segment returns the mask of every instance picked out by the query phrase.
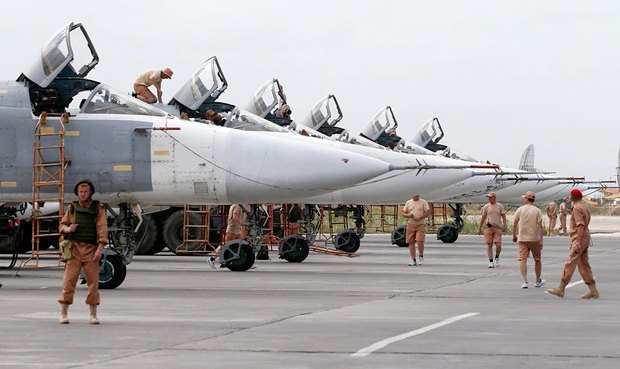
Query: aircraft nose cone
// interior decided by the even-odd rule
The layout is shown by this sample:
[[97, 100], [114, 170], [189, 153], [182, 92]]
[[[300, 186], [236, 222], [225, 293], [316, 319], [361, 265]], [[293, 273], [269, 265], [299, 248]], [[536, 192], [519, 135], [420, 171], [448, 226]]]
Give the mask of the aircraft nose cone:
[[228, 149], [229, 165], [226, 178], [228, 199], [233, 202], [249, 202], [258, 197], [264, 198], [263, 202], [276, 201], [293, 201], [299, 198], [333, 191], [354, 185], [388, 172], [389, 164], [384, 161], [359, 154], [338, 149], [313, 138], [267, 133], [257, 133], [258, 141], [235, 145], [233, 133]]

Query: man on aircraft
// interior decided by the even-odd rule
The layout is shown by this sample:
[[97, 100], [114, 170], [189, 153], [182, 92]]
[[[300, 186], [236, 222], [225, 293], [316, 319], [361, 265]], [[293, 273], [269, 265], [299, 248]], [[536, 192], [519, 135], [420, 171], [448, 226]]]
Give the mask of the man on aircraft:
[[276, 117], [281, 118], [286, 118], [290, 119], [292, 112], [289, 105], [288, 104], [284, 104], [275, 112]]
[[[135, 81], [133, 87], [134, 93], [131, 95], [147, 103], [152, 104], [157, 102], [162, 103], [162, 95], [161, 84], [163, 79], [172, 79], [173, 71], [167, 67], [163, 69], [149, 69], [140, 74]], [[153, 85], [156, 87], [157, 97], [147, 88]]]

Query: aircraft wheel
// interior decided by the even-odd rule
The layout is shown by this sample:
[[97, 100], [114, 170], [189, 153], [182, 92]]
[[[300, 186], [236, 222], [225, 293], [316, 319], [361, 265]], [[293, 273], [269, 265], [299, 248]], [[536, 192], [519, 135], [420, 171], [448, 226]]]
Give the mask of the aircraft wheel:
[[122, 259], [119, 255], [108, 255], [103, 263], [103, 268], [100, 267], [99, 278], [99, 289], [113, 289], [121, 285], [124, 280], [126, 276], [127, 270], [125, 265], [123, 264]]
[[402, 225], [398, 227], [392, 232], [391, 237], [392, 244], [395, 244], [400, 247], [408, 247], [407, 241], [406, 238], [406, 225]]
[[309, 246], [307, 240], [300, 235], [296, 234], [287, 237], [281, 241], [279, 249], [280, 258], [282, 258], [289, 262], [299, 263], [305, 260], [309, 254]]
[[[176, 249], [183, 245], [184, 210], [179, 210], [169, 216], [164, 223], [163, 232], [163, 237], [166, 247], [175, 254], [178, 254]], [[191, 225], [197, 225], [201, 223], [200, 216], [191, 212], [189, 219]], [[190, 228], [189, 233], [189, 239], [196, 239], [199, 231], [198, 228]], [[189, 250], [194, 250], [200, 247], [200, 242], [193, 242], [182, 249]]]
[[225, 267], [232, 271], [246, 271], [251, 268], [255, 261], [255, 255], [251, 246], [245, 240], [234, 240], [224, 245], [222, 251], [220, 260]]
[[136, 255], [148, 255], [151, 249], [153, 249], [157, 239], [158, 233], [157, 225], [155, 221], [151, 215], [143, 215], [143, 221], [140, 227], [135, 234], [135, 237], [137, 245], [135, 252]]
[[459, 234], [458, 230], [455, 226], [450, 224], [446, 224], [439, 228], [437, 232], [437, 239], [438, 239], [445, 243], [454, 243], [457, 239]]
[[354, 231], [350, 230], [344, 230], [337, 234], [334, 240], [334, 244], [336, 249], [346, 252], [350, 253], [354, 253], [359, 249], [360, 245], [360, 239]]

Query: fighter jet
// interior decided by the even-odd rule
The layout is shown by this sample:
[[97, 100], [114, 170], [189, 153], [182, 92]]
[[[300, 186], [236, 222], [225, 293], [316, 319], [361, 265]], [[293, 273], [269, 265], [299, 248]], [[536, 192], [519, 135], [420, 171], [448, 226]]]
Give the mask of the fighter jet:
[[[0, 81], [0, 201], [3, 211], [13, 220], [17, 209], [25, 202], [31, 202], [36, 213], [42, 203], [60, 201], [46, 186], [64, 186], [64, 199], [73, 201], [72, 184], [85, 177], [93, 181], [97, 190], [96, 198], [111, 205], [119, 205], [127, 220], [142, 205], [258, 203], [293, 200], [299, 197], [329, 192], [373, 178], [391, 170], [386, 162], [297, 137], [285, 137], [258, 132], [244, 132], [180, 119], [108, 86], [84, 77], [98, 64], [99, 58], [83, 25], [71, 23], [57, 32], [44, 46], [39, 59], [15, 81]], [[113, 245], [106, 253], [106, 260], [122, 260], [122, 264], [111, 265], [111, 270], [122, 268], [131, 261], [132, 249]], [[90, 53], [89, 63], [78, 68], [72, 65], [75, 53], [73, 36], [80, 38]], [[49, 172], [46, 167], [63, 163], [57, 180], [41, 184], [39, 174]], [[67, 109], [76, 95], [86, 90], [89, 96], [81, 101], [79, 109], [71, 112]], [[41, 196], [35, 199], [32, 192], [35, 187]], [[251, 266], [247, 257], [241, 269]], [[113, 283], [114, 287], [122, 282], [123, 275]], [[38, 137], [39, 143], [33, 147], [33, 139]], [[117, 240], [132, 238], [128, 235]]]

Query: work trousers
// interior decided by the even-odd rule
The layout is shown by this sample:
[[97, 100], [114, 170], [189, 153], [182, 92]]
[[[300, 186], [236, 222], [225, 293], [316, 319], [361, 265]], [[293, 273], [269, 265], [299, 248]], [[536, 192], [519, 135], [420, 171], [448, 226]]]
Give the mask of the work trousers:
[[560, 215], [560, 228], [566, 236], [568, 234], [567, 231], [567, 227], [566, 223], [567, 217], [566, 215]]
[[86, 304], [91, 305], [100, 305], [100, 295], [98, 290], [99, 276], [99, 261], [91, 261], [98, 246], [74, 242], [72, 246], [72, 251], [75, 257], [66, 262], [63, 281], [62, 293], [57, 301], [62, 304], [71, 304], [73, 303], [76, 286], [82, 268], [83, 267], [88, 287], [88, 294], [86, 298]]
[[580, 250], [576, 251], [571, 248], [569, 256], [565, 264], [561, 281], [566, 284], [569, 283], [576, 268], [578, 268], [580, 274], [582, 278], [586, 285], [591, 285], [595, 284], [591, 267], [589, 263], [589, 257], [588, 252], [589, 246], [582, 246]]
[[548, 232], [547, 231], [548, 236], [551, 236], [553, 233], [555, 229], [557, 218], [557, 216], [551, 216], [553, 217], [549, 217], [549, 221]]

